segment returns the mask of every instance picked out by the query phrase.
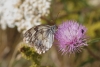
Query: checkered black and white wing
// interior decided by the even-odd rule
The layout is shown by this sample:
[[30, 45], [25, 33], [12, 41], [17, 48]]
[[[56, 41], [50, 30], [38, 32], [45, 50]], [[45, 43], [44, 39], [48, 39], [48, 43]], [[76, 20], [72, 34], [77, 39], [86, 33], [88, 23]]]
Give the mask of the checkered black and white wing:
[[42, 54], [40, 53], [45, 53], [45, 51], [49, 50], [51, 47], [53, 43], [54, 39], [54, 34], [56, 30], [56, 26], [55, 25], [51, 26], [47, 25], [38, 25], [40, 26], [36, 26], [32, 28], [25, 32], [24, 36], [24, 40], [27, 44], [28, 43], [36, 49], [37, 53]]

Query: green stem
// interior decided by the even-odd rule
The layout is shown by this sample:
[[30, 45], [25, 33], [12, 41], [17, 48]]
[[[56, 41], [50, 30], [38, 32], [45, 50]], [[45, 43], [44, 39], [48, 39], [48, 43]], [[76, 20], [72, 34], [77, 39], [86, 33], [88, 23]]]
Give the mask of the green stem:
[[98, 60], [100, 60], [100, 56], [96, 55], [90, 48], [86, 47], [86, 48], [89, 53], [90, 54], [95, 58]]
[[100, 41], [100, 38], [95, 38], [97, 39], [93, 39], [88, 42], [88, 44], [90, 44]]

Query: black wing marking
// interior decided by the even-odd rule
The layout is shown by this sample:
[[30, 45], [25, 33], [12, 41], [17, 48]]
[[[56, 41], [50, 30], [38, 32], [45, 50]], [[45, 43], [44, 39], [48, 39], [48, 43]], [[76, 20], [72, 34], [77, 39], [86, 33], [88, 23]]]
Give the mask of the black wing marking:
[[33, 27], [27, 31], [23, 34], [24, 39], [22, 40], [25, 42], [31, 44], [33, 40], [34, 41], [35, 40], [34, 35], [36, 32], [34, 29], [36, 27]]
[[42, 33], [40, 34], [42, 35], [38, 34], [37, 35], [38, 37], [37, 38], [35, 42], [37, 43], [35, 43], [35, 47], [37, 51], [37, 52], [41, 54], [41, 53], [45, 53], [45, 51], [49, 50], [49, 47], [50, 49], [54, 40], [54, 35], [51, 30], [48, 30], [48, 29]]

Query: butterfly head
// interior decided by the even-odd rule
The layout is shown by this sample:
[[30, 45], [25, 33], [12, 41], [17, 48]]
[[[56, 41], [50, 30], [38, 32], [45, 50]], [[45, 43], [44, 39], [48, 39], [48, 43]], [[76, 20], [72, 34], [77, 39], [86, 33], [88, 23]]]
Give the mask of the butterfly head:
[[57, 27], [58, 26], [54, 25], [52, 26], [51, 27], [52, 33], [55, 33], [57, 29]]

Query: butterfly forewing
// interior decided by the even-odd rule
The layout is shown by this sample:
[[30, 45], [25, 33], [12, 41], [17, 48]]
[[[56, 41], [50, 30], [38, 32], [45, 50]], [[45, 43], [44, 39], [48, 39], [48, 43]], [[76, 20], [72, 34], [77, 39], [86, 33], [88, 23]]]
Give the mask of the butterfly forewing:
[[23, 40], [25, 41], [23, 42], [30, 43], [33, 41], [34, 41], [35, 37], [34, 39], [34, 35], [36, 32], [34, 29], [34, 27], [25, 32], [23, 36], [25, 38]]
[[56, 30], [56, 26], [55, 25], [51, 26], [47, 25], [40, 25], [33, 27], [24, 33], [24, 39], [23, 40], [27, 43], [29, 43], [29, 45], [33, 46], [39, 54], [44, 53], [46, 52], [44, 51], [46, 51], [50, 48], [51, 48], [52, 45], [54, 40], [54, 34]]

